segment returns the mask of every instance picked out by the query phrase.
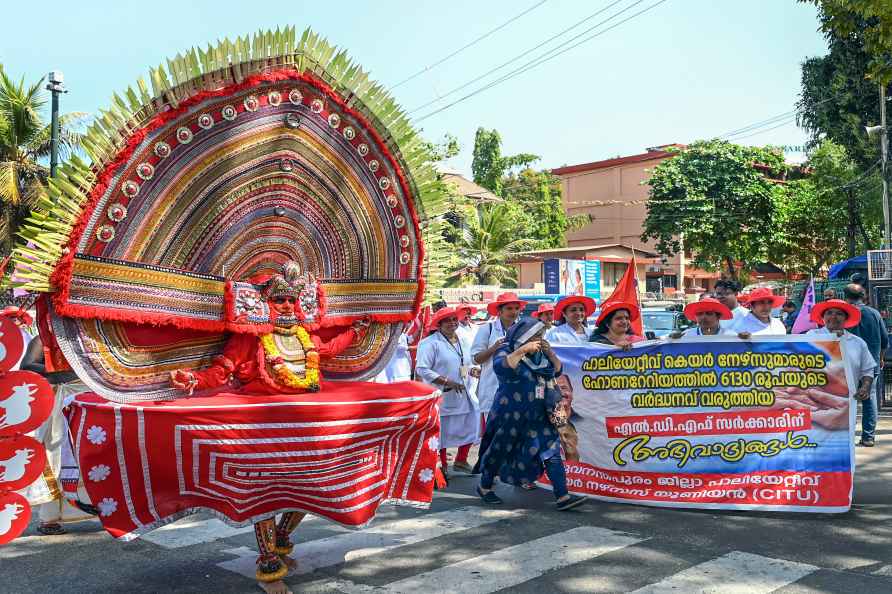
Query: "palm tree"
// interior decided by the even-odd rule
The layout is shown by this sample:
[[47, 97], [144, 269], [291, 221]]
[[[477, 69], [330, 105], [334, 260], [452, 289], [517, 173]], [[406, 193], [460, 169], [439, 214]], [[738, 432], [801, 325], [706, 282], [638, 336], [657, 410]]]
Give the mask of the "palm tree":
[[[0, 63], [0, 252], [4, 255], [10, 252], [13, 242], [13, 235], [40, 198], [44, 196], [49, 169], [45, 164], [51, 152], [51, 127], [42, 119], [40, 112], [47, 102], [43, 87], [44, 78], [26, 87], [24, 77], [17, 83], [9, 78]], [[60, 115], [60, 157], [64, 159], [80, 147], [81, 135], [77, 130], [84, 122], [87, 115], [79, 112]]]
[[450, 285], [470, 284], [497, 285], [516, 282], [515, 269], [508, 262], [510, 258], [526, 250], [534, 249], [539, 245], [536, 239], [518, 237], [518, 228], [511, 205], [504, 203], [482, 205], [469, 210], [455, 246], [455, 250], [461, 263], [453, 272], [449, 280]]

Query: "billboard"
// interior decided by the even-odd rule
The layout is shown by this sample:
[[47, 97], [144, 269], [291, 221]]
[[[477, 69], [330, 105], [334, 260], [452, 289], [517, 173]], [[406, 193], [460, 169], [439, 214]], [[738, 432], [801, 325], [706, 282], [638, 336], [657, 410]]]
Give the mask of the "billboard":
[[546, 293], [551, 294], [576, 295], [585, 295], [600, 301], [601, 267], [600, 261], [592, 260], [549, 259], [544, 261], [543, 273]]

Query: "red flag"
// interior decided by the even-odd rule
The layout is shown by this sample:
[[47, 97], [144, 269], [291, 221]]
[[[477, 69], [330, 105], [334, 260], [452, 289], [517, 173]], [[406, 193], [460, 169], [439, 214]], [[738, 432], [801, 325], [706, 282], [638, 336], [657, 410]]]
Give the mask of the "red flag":
[[602, 309], [605, 305], [615, 302], [625, 302], [633, 305], [638, 309], [639, 315], [637, 319], [631, 323], [633, 332], [637, 335], [644, 336], [644, 333], [640, 314], [641, 310], [640, 303], [638, 297], [638, 282], [636, 276], [636, 264], [634, 254], [629, 265], [623, 276], [617, 285], [613, 293], [605, 300], [601, 304]]

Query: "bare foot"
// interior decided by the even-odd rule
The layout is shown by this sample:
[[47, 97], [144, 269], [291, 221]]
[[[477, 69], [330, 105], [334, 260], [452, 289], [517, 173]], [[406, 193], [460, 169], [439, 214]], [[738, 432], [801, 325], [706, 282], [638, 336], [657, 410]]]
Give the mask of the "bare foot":
[[298, 564], [297, 560], [290, 556], [286, 555], [279, 555], [279, 557], [284, 564], [289, 568], [289, 571], [296, 568]]
[[268, 594], [294, 594], [282, 580], [272, 582], [258, 582], [258, 585]]

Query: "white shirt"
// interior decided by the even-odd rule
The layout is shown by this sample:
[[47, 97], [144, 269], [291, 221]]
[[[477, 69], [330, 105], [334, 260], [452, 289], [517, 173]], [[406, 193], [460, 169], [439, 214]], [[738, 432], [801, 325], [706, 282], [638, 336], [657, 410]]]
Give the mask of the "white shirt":
[[744, 317], [734, 322], [730, 329], [737, 333], [747, 332], [753, 335], [786, 335], [786, 328], [780, 320], [772, 317], [767, 324], [758, 319], [751, 311]]
[[379, 383], [388, 383], [404, 381], [410, 381], [412, 378], [412, 365], [408, 347], [408, 335], [403, 333], [398, 340], [396, 349], [394, 351], [391, 359], [386, 366], [378, 375], [374, 380]]
[[749, 309], [741, 305], [739, 305], [731, 311], [733, 318], [729, 320], [720, 320], [720, 327], [725, 328], [732, 328], [743, 318], [750, 314], [752, 312]]
[[[477, 394], [481, 412], [488, 414], [491, 408], [499, 383], [498, 379], [493, 369], [493, 357], [482, 364], [481, 376], [477, 388]], [[506, 331], [502, 326], [500, 319], [496, 319], [480, 327], [475, 337], [471, 350], [471, 358], [486, 350], [500, 338], [505, 337]]]
[[418, 347], [416, 362], [416, 373], [421, 380], [432, 385], [439, 376], [466, 386], [464, 391], [452, 390], [447, 391], [441, 386], [436, 386], [443, 390], [440, 414], [446, 416], [479, 411], [477, 399], [470, 388], [471, 378], [469, 372], [462, 378], [462, 366], [468, 372], [473, 365], [469, 351], [463, 347], [461, 338], [454, 344], [447, 340], [441, 332], [437, 331], [421, 341]]
[[587, 325], [583, 327], [583, 334], [578, 334], [567, 322], [558, 326], [554, 326], [547, 331], [545, 335], [546, 340], [552, 344], [564, 344], [568, 345], [583, 344], [587, 344], [592, 331]]
[[460, 323], [456, 331], [456, 333], [470, 352], [470, 351], [479, 328], [479, 326], [473, 323], [466, 326]]
[[[694, 326], [684, 331], [682, 335], [683, 338], [691, 337], [712, 336], [714, 335], [703, 335], [700, 330], [699, 326]], [[736, 337], [737, 333], [729, 328], [724, 328], [720, 327], [718, 332], [713, 336], [729, 336]], [[732, 320], [728, 320], [729, 322]]]
[[[862, 377], [873, 377], [875, 369], [877, 364], [863, 339], [847, 331], [840, 339], [845, 345], [844, 361], [848, 374], [849, 392], [850, 396], [855, 396]], [[808, 335], [826, 337], [836, 337], [835, 333], [828, 331], [825, 326], [815, 329], [811, 329], [804, 334]]]

